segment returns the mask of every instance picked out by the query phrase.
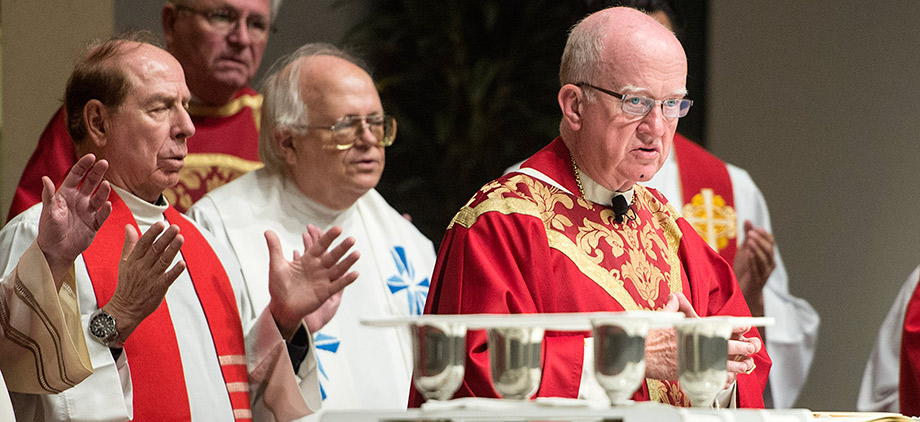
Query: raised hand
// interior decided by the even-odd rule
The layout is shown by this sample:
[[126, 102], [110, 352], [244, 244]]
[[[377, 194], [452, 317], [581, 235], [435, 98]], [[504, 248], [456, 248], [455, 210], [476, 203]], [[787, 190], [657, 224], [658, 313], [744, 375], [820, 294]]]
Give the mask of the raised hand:
[[735, 257], [733, 268], [744, 296], [753, 316], [763, 316], [763, 289], [766, 282], [776, 265], [774, 254], [775, 239], [772, 234], [761, 228], [757, 228], [749, 221], [745, 221], [744, 228], [744, 239]]
[[103, 180], [103, 176], [109, 166], [106, 160], [96, 161], [94, 154], [86, 154], [74, 165], [57, 191], [48, 177], [43, 177], [42, 205], [37, 242], [49, 265], [57, 288], [59, 289], [75, 260], [92, 242], [96, 233], [111, 212], [113, 206], [107, 201], [110, 191], [109, 183]]
[[323, 324], [331, 318], [338, 306], [338, 299], [333, 299], [333, 303], [326, 304], [332, 297], [358, 278], [358, 272], [347, 272], [359, 257], [357, 250], [345, 255], [355, 242], [353, 238], [347, 238], [331, 250], [328, 250], [333, 241], [342, 234], [342, 229], [336, 226], [323, 233], [316, 226], [308, 225], [307, 232], [303, 234], [304, 254], [294, 253], [294, 258], [291, 262], [284, 258], [282, 248], [276, 234], [271, 230], [264, 232], [270, 256], [269, 271], [269, 290], [271, 297], [269, 308], [284, 338], [291, 339], [301, 322], [309, 315], [319, 310], [322, 314], [311, 317], [315, 322], [307, 324]]
[[167, 270], [179, 252], [184, 240], [179, 233], [179, 226], [173, 225], [166, 228], [164, 222], [158, 222], [153, 225], [138, 239], [137, 231], [130, 225], [126, 226], [126, 236], [118, 271], [118, 284], [112, 298], [103, 308], [108, 313], [115, 318], [119, 337], [118, 342], [122, 344], [140, 323], [157, 309], [162, 302], [169, 287], [186, 268], [185, 262], [181, 260]]

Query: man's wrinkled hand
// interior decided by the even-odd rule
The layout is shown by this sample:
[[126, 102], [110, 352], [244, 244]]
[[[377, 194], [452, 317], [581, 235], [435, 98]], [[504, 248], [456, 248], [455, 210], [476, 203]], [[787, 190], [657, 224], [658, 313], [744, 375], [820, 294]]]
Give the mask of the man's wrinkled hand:
[[118, 270], [118, 283], [112, 299], [102, 308], [116, 319], [119, 341], [123, 343], [139, 324], [160, 306], [170, 286], [186, 268], [185, 262], [181, 260], [169, 268], [178, 253], [184, 241], [176, 224], [166, 228], [164, 222], [156, 222], [139, 239], [135, 228], [127, 224], [124, 246]]
[[109, 164], [104, 160], [96, 161], [94, 155], [88, 154], [79, 159], [71, 169], [57, 191], [48, 176], [42, 178], [42, 205], [37, 242], [49, 265], [58, 289], [77, 256], [87, 249], [92, 242], [96, 233], [111, 212], [112, 206], [108, 199], [111, 190], [108, 182], [102, 180]]
[[325, 233], [314, 226], [308, 225], [307, 232], [303, 234], [304, 254], [294, 251], [294, 258], [291, 262], [284, 258], [282, 248], [277, 235], [271, 230], [264, 232], [270, 256], [269, 269], [269, 290], [271, 297], [269, 309], [284, 338], [290, 339], [307, 316], [319, 310], [322, 314], [311, 317], [313, 325], [323, 325], [331, 318], [338, 306], [338, 298], [327, 304], [330, 298], [357, 279], [358, 272], [347, 272], [359, 258], [359, 254], [356, 250], [345, 256], [356, 242], [352, 237], [347, 238], [334, 248], [329, 249], [334, 240], [341, 235], [342, 229], [336, 226], [331, 228]]
[[[678, 379], [677, 356], [677, 346], [676, 333], [674, 328], [666, 329], [650, 329], [646, 338], [646, 377], [651, 379], [668, 380], [674, 380]], [[670, 293], [668, 302], [662, 310], [664, 312], [681, 312], [688, 318], [699, 318], [686, 296], [679, 292]]]

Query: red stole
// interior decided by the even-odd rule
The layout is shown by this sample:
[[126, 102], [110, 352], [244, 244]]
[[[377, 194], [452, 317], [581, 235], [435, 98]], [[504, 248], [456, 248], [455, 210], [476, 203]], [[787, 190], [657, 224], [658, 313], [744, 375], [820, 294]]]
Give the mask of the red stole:
[[[208, 323], [236, 421], [251, 421], [247, 363], [241, 323], [231, 284], [218, 258], [199, 231], [186, 219], [170, 206], [164, 213], [169, 223], [178, 225], [185, 240], [181, 252]], [[154, 312], [140, 323], [124, 345], [124, 352], [130, 363], [133, 389], [134, 421], [189, 421], [190, 417], [187, 390], [175, 333], [165, 299]], [[109, 198], [113, 205], [112, 213], [100, 229], [94, 241], [83, 255], [98, 303], [100, 308], [112, 298], [117, 284], [119, 263], [124, 239], [124, 227], [129, 224], [138, 230], [133, 214], [117, 194], [113, 191]]]
[[733, 263], [737, 248], [737, 218], [734, 208], [733, 188], [726, 164], [703, 148], [679, 134], [675, 133], [673, 146], [676, 154], [682, 193], [682, 205], [681, 213], [707, 243], [723, 257], [729, 264]]
[[920, 416], [920, 290], [916, 287], [907, 305], [904, 320], [900, 353], [900, 370], [899, 393], [900, 412], [907, 416]]

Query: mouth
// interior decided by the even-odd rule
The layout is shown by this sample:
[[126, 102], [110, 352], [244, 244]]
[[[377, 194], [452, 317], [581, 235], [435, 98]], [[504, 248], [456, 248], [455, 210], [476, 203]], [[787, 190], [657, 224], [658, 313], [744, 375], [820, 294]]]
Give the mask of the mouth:
[[179, 171], [184, 165], [184, 160], [185, 156], [176, 156], [174, 157], [168, 157], [162, 160], [162, 162], [164, 165], [165, 169], [175, 171]]
[[236, 64], [242, 66], [248, 66], [249, 62], [241, 58], [233, 56], [221, 56], [219, 61], [228, 62], [232, 64]]
[[378, 159], [370, 158], [365, 159], [361, 159], [352, 161], [351, 164], [352, 165], [363, 171], [371, 170], [375, 170], [379, 166], [380, 162]]
[[652, 146], [643, 146], [633, 150], [636, 154], [643, 158], [656, 158], [660, 152], [659, 148]]

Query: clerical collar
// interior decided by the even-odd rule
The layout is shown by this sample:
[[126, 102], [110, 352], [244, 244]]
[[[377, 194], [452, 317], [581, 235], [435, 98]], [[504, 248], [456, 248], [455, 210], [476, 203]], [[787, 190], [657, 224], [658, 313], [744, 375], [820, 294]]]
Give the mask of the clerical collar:
[[577, 169], [578, 175], [582, 183], [582, 187], [584, 191], [584, 198], [592, 202], [605, 205], [609, 205], [614, 197], [618, 195], [622, 195], [625, 197], [627, 204], [631, 204], [634, 194], [634, 189], [630, 189], [624, 192], [610, 191], [592, 179], [579, 169]]
[[356, 210], [357, 205], [357, 201], [349, 207], [343, 210], [336, 210], [323, 205], [303, 194], [303, 193], [292, 180], [286, 177], [282, 174], [276, 175], [281, 179], [283, 186], [283, 199], [288, 201], [288, 203], [304, 217], [314, 221], [311, 222], [320, 226], [327, 226], [332, 224], [343, 215], [347, 217]]
[[131, 211], [139, 225], [146, 225], [141, 222], [153, 222], [163, 220], [162, 214], [169, 207], [162, 193], [155, 204], [150, 203], [119, 187], [112, 185], [112, 189], [117, 193], [122, 200]]

